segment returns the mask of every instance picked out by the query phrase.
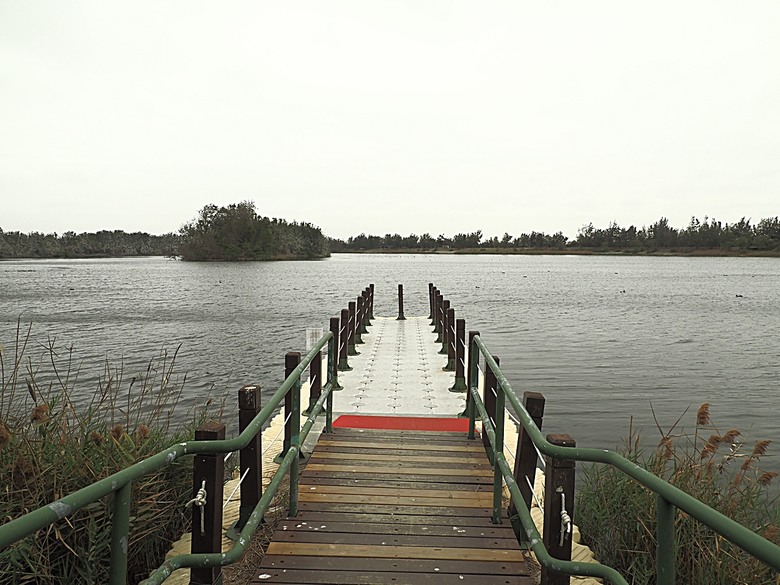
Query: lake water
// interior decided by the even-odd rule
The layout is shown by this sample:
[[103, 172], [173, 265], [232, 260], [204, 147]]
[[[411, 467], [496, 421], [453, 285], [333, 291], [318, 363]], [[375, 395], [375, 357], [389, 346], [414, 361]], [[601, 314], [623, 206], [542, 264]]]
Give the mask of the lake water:
[[143, 374], [150, 359], [166, 348], [170, 353], [181, 343], [176, 370], [186, 374], [185, 403], [205, 402], [207, 394], [233, 396], [242, 383], [260, 383], [269, 393], [281, 384], [285, 351], [305, 349], [305, 327], [324, 326], [369, 283], [375, 283], [375, 315], [395, 315], [397, 283], [404, 283], [406, 315], [428, 314], [427, 285], [434, 282], [467, 324], [467, 330], [479, 330], [516, 391], [539, 390], [547, 397], [546, 432], [568, 432], [583, 446], [614, 448], [626, 433], [631, 415], [653, 442], [657, 436], [650, 405], [663, 426], [670, 426], [689, 406], [688, 428], [700, 403], [710, 401], [713, 420], [722, 429], [738, 426], [751, 440], [772, 439], [772, 468], [779, 468], [780, 432], [780, 259], [765, 258], [598, 257], [572, 256], [339, 255], [323, 261], [256, 263], [185, 263], [161, 258], [0, 262], [0, 338], [8, 362], [18, 322], [33, 325], [31, 355], [38, 357], [49, 338], [61, 349], [71, 346], [82, 373], [79, 387], [90, 394], [107, 356], [114, 365], [122, 363], [126, 377]]

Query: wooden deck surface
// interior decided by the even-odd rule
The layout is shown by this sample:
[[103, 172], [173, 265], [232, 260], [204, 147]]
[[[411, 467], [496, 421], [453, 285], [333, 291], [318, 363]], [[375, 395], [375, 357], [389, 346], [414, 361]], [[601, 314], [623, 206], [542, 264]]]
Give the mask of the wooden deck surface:
[[530, 585], [533, 581], [507, 518], [499, 525], [491, 524], [492, 472], [480, 441], [469, 441], [463, 433], [337, 429], [330, 435], [322, 435], [301, 476], [298, 516], [281, 521], [252, 583], [321, 584], [449, 584], [462, 583]]

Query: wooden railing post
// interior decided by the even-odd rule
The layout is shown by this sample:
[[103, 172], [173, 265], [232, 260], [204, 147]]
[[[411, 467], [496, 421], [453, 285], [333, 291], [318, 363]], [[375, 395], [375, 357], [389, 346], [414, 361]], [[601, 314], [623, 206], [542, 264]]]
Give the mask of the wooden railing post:
[[[545, 487], [543, 533], [543, 543], [548, 553], [554, 558], [564, 560], [571, 560], [572, 539], [570, 530], [573, 526], [574, 516], [574, 503], [575, 465], [573, 460], [558, 459], [547, 456], [545, 468]], [[541, 585], [568, 585], [570, 580], [569, 575], [541, 567]], [[576, 443], [568, 434], [551, 434], [547, 436], [547, 441], [554, 445], [568, 447], [576, 447]]]
[[433, 283], [428, 283], [428, 285], [429, 291], [428, 289], [429, 297], [429, 314], [428, 319], [432, 319], [433, 317], [433, 297], [434, 287]]
[[455, 380], [454, 384], [449, 390], [453, 392], [463, 393], [467, 390], [465, 374], [465, 319], [457, 319], [456, 324], [456, 330], [455, 341], [456, 345], [455, 366]]
[[320, 351], [310, 363], [309, 372], [309, 402], [307, 407], [304, 411], [304, 414], [309, 414], [320, 397], [322, 388], [322, 352]]
[[355, 348], [355, 332], [356, 328], [355, 324], [356, 318], [356, 304], [353, 300], [348, 303], [348, 326], [347, 331], [348, 335], [347, 348], [347, 354], [350, 356], [360, 355]]
[[449, 308], [447, 318], [448, 327], [447, 342], [447, 354], [448, 360], [446, 365], [442, 370], [449, 371], [455, 371], [456, 367], [456, 325], [455, 312], [453, 308]]
[[[497, 387], [497, 380], [490, 366], [486, 364], [485, 371], [485, 377], [483, 391], [483, 403], [488, 416], [495, 427]], [[492, 450], [487, 432], [483, 428], [482, 440], [488, 455], [491, 465], [495, 464]], [[492, 356], [498, 365], [500, 365], [499, 360], [496, 356]]]
[[479, 352], [475, 347], [473, 342], [473, 338], [480, 335], [478, 331], [469, 331], [468, 354], [467, 387], [466, 404], [463, 412], [461, 416], [465, 416], [469, 417], [469, 424], [468, 439], [475, 439], [475, 419], [476, 413], [472, 403], [471, 389], [478, 387], [479, 372], [478, 368]]
[[405, 320], [404, 311], [403, 287], [404, 285], [400, 284], [398, 286], [398, 315], [397, 320]]
[[[192, 554], [203, 553], [220, 553], [222, 544], [222, 515], [223, 503], [224, 457], [221, 453], [194, 456], [193, 479], [193, 496], [194, 504], [191, 504], [192, 516], [192, 533], [191, 550]], [[221, 565], [203, 568], [191, 568], [190, 585], [211, 585], [221, 581]], [[204, 424], [195, 431], [195, 441], [225, 440], [225, 424], [211, 421]], [[203, 488], [205, 491], [205, 503], [199, 505], [203, 501], [197, 497]]]
[[362, 296], [358, 296], [356, 299], [355, 329], [355, 343], [356, 345], [364, 343], [362, 339], [363, 325], [362, 321], [363, 319], [363, 300]]
[[[234, 540], [238, 538], [238, 535], [245, 525], [262, 495], [262, 433], [258, 432], [240, 452], [239, 457], [240, 463], [239, 467], [240, 475], [243, 479], [240, 485], [240, 497], [239, 518], [228, 531], [228, 536]], [[243, 432], [260, 411], [261, 407], [261, 387], [256, 385], [245, 385], [238, 390], [239, 415], [239, 433]]]
[[[521, 424], [518, 433], [514, 466], [514, 478], [522, 495], [526, 508], [530, 510], [533, 496], [532, 486], [534, 485], [537, 466], [538, 454], [531, 438]], [[544, 395], [537, 392], [523, 392], [523, 405], [537, 427], [542, 429], [545, 401]], [[509, 501], [508, 514], [511, 519], [518, 513], [514, 501]], [[525, 540], [525, 534], [517, 523], [516, 533]]]
[[448, 351], [448, 342], [449, 328], [448, 317], [450, 305], [450, 300], [442, 300], [442, 314], [441, 337], [441, 341], [442, 345], [441, 350], [437, 353], [446, 355]]
[[348, 363], [348, 355], [349, 315], [348, 309], [341, 309], [340, 326], [340, 334], [339, 353], [338, 370], [343, 371], [348, 371], [352, 370]]
[[438, 334], [434, 342], [435, 343], [440, 343], [442, 340], [442, 310], [443, 296], [439, 291], [435, 299], [434, 322], [434, 332]]
[[370, 292], [369, 311], [369, 319], [374, 319], [374, 315], [373, 311], [374, 307], [374, 284], [370, 284], [369, 287]]
[[333, 392], [344, 388], [338, 382], [340, 336], [339, 329], [339, 317], [332, 317], [330, 320], [330, 331], [332, 334], [332, 338], [329, 343], [328, 360], [328, 380], [331, 384]]
[[[290, 409], [285, 411], [290, 415], [288, 421], [290, 431], [289, 445], [299, 447], [299, 453], [292, 463], [289, 471], [290, 493], [289, 514], [292, 518], [297, 515], [298, 499], [299, 460], [304, 457], [299, 438], [301, 426], [300, 421], [300, 396], [301, 384], [299, 377], [287, 393], [290, 398]], [[288, 352], [285, 357], [285, 380], [290, 376], [301, 362], [301, 352]]]
[[367, 327], [371, 324], [369, 320], [369, 293], [367, 287], [361, 294], [363, 301], [363, 314], [361, 324], [361, 333], [365, 334], [369, 333]]

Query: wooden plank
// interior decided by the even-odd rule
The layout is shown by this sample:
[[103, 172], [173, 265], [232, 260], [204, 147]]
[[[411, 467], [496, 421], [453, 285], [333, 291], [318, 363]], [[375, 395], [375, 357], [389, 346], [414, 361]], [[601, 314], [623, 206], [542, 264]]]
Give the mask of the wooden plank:
[[415, 473], [401, 475], [396, 472], [388, 473], [355, 472], [335, 471], [328, 467], [327, 471], [313, 470], [307, 469], [301, 478], [313, 483], [321, 478], [336, 478], [340, 480], [358, 482], [365, 480], [378, 481], [394, 481], [402, 477], [406, 480], [413, 482], [427, 482], [431, 484], [460, 484], [468, 486], [484, 485], [493, 487], [493, 477], [485, 475], [476, 476], [458, 475], [440, 475], [436, 476], [415, 474]]
[[332, 545], [348, 544], [353, 545], [403, 547], [407, 546], [445, 548], [483, 548], [509, 550], [519, 550], [519, 545], [514, 535], [510, 538], [490, 538], [479, 536], [467, 536], [455, 535], [458, 530], [450, 530], [450, 535], [414, 535], [382, 534], [339, 532], [323, 532], [316, 530], [306, 530], [302, 528], [294, 530], [281, 530], [273, 537], [275, 542], [317, 543]]
[[442, 490], [455, 492], [488, 493], [492, 495], [492, 482], [458, 483], [444, 483], [432, 481], [430, 477], [425, 478], [429, 481], [410, 481], [400, 480], [396, 477], [389, 479], [375, 479], [372, 475], [362, 479], [348, 479], [341, 477], [326, 477], [319, 472], [315, 482], [306, 475], [301, 476], [301, 486], [307, 486], [316, 485], [321, 487], [332, 486], [344, 486], [358, 488], [399, 488], [415, 490]]
[[[338, 521], [354, 523], [379, 524], [388, 524], [401, 527], [412, 525], [425, 526], [435, 523], [439, 525], [445, 525], [443, 517], [437, 517], [409, 514], [380, 514], [375, 509], [367, 512], [359, 512], [352, 510], [334, 512], [321, 510], [303, 510], [294, 518], [288, 518], [284, 520], [295, 524], [310, 523], [316, 523], [320, 525]], [[462, 527], [473, 527], [477, 529], [490, 529], [502, 527], [510, 527], [508, 519], [504, 518], [503, 523], [499, 525], [493, 524], [490, 514], [476, 516], [450, 515], [446, 516], [446, 523]]]
[[451, 536], [455, 533], [459, 537], [515, 538], [513, 529], [510, 524], [492, 525], [487, 527], [483, 525], [473, 526], [473, 518], [450, 518], [448, 524], [431, 524], [436, 518], [421, 518], [421, 522], [416, 522], [404, 524], [398, 522], [392, 523], [385, 520], [379, 515], [368, 515], [342, 514], [334, 515], [338, 520], [325, 519], [324, 515], [307, 514], [307, 521], [300, 522], [298, 518], [280, 521], [277, 526], [277, 531], [300, 530], [313, 530], [321, 533], [340, 532], [347, 532], [351, 534], [371, 534], [421, 536]]
[[[274, 583], [304, 585], [326, 584], [333, 585], [375, 585], [379, 584], [398, 585], [452, 585], [458, 583], [480, 585], [505, 585], [509, 582], [506, 576], [492, 575], [478, 575], [447, 573], [412, 573], [369, 571], [347, 571], [343, 570], [323, 571], [319, 569], [309, 570], [290, 569], [280, 570], [271, 570], [259, 574], [251, 583], [256, 584]], [[536, 582], [529, 577], [524, 576], [513, 578], [511, 583], [515, 585], [531, 585]]]
[[382, 455], [406, 455], [436, 456], [443, 458], [454, 459], [466, 457], [474, 457], [484, 461], [485, 457], [484, 450], [480, 451], [469, 451], [433, 450], [426, 449], [422, 447], [418, 449], [400, 449], [388, 444], [385, 448], [365, 448], [336, 445], [325, 445], [317, 444], [314, 453], [358, 453]]
[[[416, 451], [420, 450], [427, 451], [466, 452], [485, 453], [485, 449], [481, 444], [453, 445], [434, 443], [421, 444], [415, 445], [400, 442], [397, 444], [392, 444], [393, 448], [406, 451], [409, 450]], [[363, 442], [343, 441], [324, 439], [320, 439], [319, 444], [326, 446], [339, 446], [364, 449], [387, 449], [391, 443], [387, 442], [374, 442], [376, 441]]]
[[321, 471], [381, 474], [420, 475], [436, 476], [440, 475], [474, 477], [493, 477], [493, 472], [489, 467], [486, 469], [464, 469], [435, 467], [437, 468], [423, 467], [406, 468], [400, 465], [394, 466], [390, 465], [374, 466], [330, 464], [310, 463], [305, 467], [307, 471]]
[[521, 550], [506, 550], [440, 547], [363, 545], [359, 544], [339, 544], [285, 543], [274, 541], [269, 544], [266, 554], [275, 555], [350, 557], [396, 559], [465, 560], [504, 562], [524, 562]]
[[443, 563], [437, 560], [415, 559], [386, 559], [335, 557], [326, 557], [294, 556], [266, 554], [260, 563], [260, 567], [270, 569], [320, 569], [326, 571], [334, 570], [357, 571], [369, 571], [379, 566], [384, 571], [397, 571], [405, 573], [411, 573], [415, 572], [433, 574], [441, 572], [468, 575], [484, 575], [488, 574], [518, 576], [529, 575], [529, 566], [525, 563], [512, 562], [500, 563], [487, 563], [482, 561], [452, 560]]
[[421, 494], [420, 489], [409, 489], [398, 487], [376, 487], [350, 484], [344, 485], [326, 485], [302, 483], [299, 486], [299, 493], [340, 494], [349, 494], [406, 497], [418, 497], [422, 495], [427, 498], [458, 499], [468, 498], [477, 501], [485, 502], [488, 506], [492, 506], [493, 494], [486, 491], [476, 492], [470, 491], [445, 489], [445, 487], [439, 488], [434, 484], [429, 487]]
[[470, 465], [478, 467], [489, 466], [484, 457], [477, 457], [473, 456], [458, 458], [446, 458], [439, 456], [409, 455], [388, 455], [369, 453], [334, 453], [322, 452], [315, 450], [311, 456], [310, 461], [326, 461], [330, 460], [353, 461], [359, 460], [364, 461], [369, 461], [385, 465], [391, 462], [397, 462], [434, 463], [444, 465]]
[[376, 505], [332, 503], [300, 502], [299, 511], [340, 512], [375, 513], [380, 512], [387, 515], [400, 514], [431, 516], [484, 516], [490, 518], [492, 514], [492, 508], [469, 508], [447, 507], [437, 507], [388, 505], [378, 509]]
[[299, 502], [342, 503], [367, 504], [378, 506], [392, 505], [411, 506], [446, 507], [485, 508], [492, 505], [492, 501], [479, 500], [468, 498], [438, 498], [415, 496], [370, 495], [354, 494], [341, 494], [306, 492], [299, 492]]

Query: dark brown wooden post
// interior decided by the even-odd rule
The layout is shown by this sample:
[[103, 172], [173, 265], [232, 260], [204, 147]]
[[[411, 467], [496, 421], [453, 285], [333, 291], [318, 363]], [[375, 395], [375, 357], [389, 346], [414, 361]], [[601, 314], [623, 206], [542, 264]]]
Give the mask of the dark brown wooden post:
[[441, 337], [442, 349], [437, 353], [446, 355], [448, 353], [449, 327], [448, 316], [449, 318], [450, 300], [442, 300], [442, 326]]
[[399, 283], [398, 288], [398, 316], [396, 320], [405, 320], [404, 312], [403, 289], [403, 285]]
[[455, 380], [454, 385], [448, 390], [459, 393], [466, 392], [465, 363], [465, 319], [456, 319], [456, 329], [455, 342], [456, 346], [455, 365]]
[[369, 293], [367, 287], [361, 294], [363, 301], [363, 315], [361, 324], [362, 331], [360, 331], [364, 334], [368, 334], [368, 329], [366, 328], [370, 325], [369, 318]]
[[[486, 362], [485, 369], [485, 377], [483, 391], [483, 402], [488, 416], [491, 420], [495, 428], [496, 404], [497, 380], [494, 373]], [[487, 433], [483, 429], [482, 437], [483, 443], [488, 453], [488, 457], [492, 466], [494, 463], [492, 449]], [[500, 359], [496, 356], [492, 356], [498, 366], [500, 366]]]
[[429, 289], [429, 314], [428, 318], [431, 319], [433, 318], [433, 299], [434, 287], [433, 283], [429, 283], [428, 285]]
[[329, 379], [332, 385], [333, 392], [344, 388], [338, 383], [339, 358], [340, 346], [339, 317], [332, 317], [330, 320], [330, 330], [333, 336], [333, 343], [332, 347], [333, 351], [329, 351], [328, 361], [329, 375]]
[[[514, 478], [521, 492], [526, 507], [530, 510], [533, 495], [533, 491], [529, 485], [534, 485], [537, 466], [538, 454], [530, 436], [521, 425], [518, 431], [514, 469]], [[537, 427], [541, 429], [543, 421], [545, 398], [540, 392], [523, 392], [523, 405]], [[511, 501], [508, 510], [508, 515], [512, 518], [517, 512], [515, 504]], [[521, 530], [520, 535], [525, 535]]]
[[[235, 540], [246, 523], [262, 495], [262, 430], [254, 435], [247, 445], [240, 452], [240, 475], [245, 478], [241, 481], [240, 492], [241, 496], [239, 511], [239, 518], [229, 531], [229, 536]], [[261, 410], [261, 387], [256, 385], [245, 385], [238, 390], [239, 413], [239, 433], [243, 432]]]
[[438, 334], [434, 343], [441, 343], [441, 322], [442, 318], [441, 316], [443, 297], [441, 293], [438, 291], [434, 301], [435, 302], [434, 311], [434, 332]]
[[472, 418], [470, 411], [472, 404], [471, 388], [478, 386], [478, 366], [479, 352], [473, 350], [473, 338], [479, 335], [479, 331], [469, 331], [468, 354], [467, 385], [467, 389], [466, 404], [463, 412], [461, 416], [466, 416], [470, 418], [469, 429], [469, 440], [474, 438], [473, 416]]
[[362, 336], [363, 324], [362, 326], [363, 314], [363, 300], [361, 296], [358, 296], [356, 300], [355, 328], [355, 344], [363, 344]]
[[369, 286], [370, 292], [369, 313], [369, 319], [374, 319], [374, 315], [373, 311], [374, 307], [374, 284], [370, 284]]
[[456, 367], [456, 325], [455, 312], [453, 308], [449, 308], [447, 318], [448, 325], [447, 346], [447, 354], [448, 358], [447, 365], [442, 369], [446, 371], [455, 371]]
[[352, 370], [348, 363], [348, 345], [349, 313], [348, 309], [342, 309], [340, 319], [339, 351], [338, 370], [344, 371], [348, 371]]
[[[550, 555], [554, 558], [564, 560], [571, 560], [571, 552], [572, 544], [571, 533], [567, 533], [561, 538], [563, 524], [562, 519], [563, 502], [572, 527], [574, 520], [574, 500], [575, 464], [574, 460], [558, 459], [547, 456], [545, 468], [545, 488], [543, 534], [543, 544]], [[570, 575], [551, 571], [542, 567], [541, 580], [541, 585], [569, 585]], [[576, 443], [568, 434], [551, 434], [547, 436], [547, 441], [555, 445], [567, 447], [575, 447]]]
[[309, 414], [320, 397], [322, 386], [322, 352], [320, 351], [310, 363], [309, 374], [309, 383], [310, 387], [309, 398], [309, 405], [303, 414]]
[[360, 355], [355, 348], [355, 332], [356, 328], [355, 324], [356, 318], [356, 304], [353, 300], [348, 303], [348, 329], [347, 354], [350, 356]]
[[[222, 520], [224, 469], [224, 456], [220, 453], [194, 456], [193, 483], [193, 498], [197, 497], [199, 491], [205, 486], [206, 495], [203, 507], [196, 502], [192, 507], [192, 533], [191, 550], [192, 554], [221, 552], [222, 540]], [[190, 585], [211, 585], [221, 578], [221, 565], [207, 568], [192, 568], [190, 580]], [[212, 421], [204, 424], [195, 431], [195, 441], [225, 440], [225, 424]]]

